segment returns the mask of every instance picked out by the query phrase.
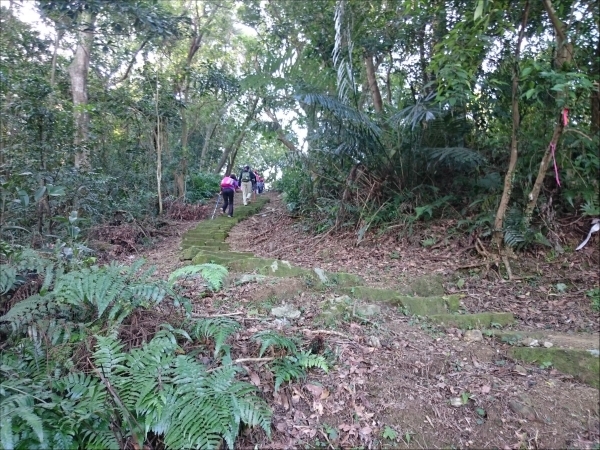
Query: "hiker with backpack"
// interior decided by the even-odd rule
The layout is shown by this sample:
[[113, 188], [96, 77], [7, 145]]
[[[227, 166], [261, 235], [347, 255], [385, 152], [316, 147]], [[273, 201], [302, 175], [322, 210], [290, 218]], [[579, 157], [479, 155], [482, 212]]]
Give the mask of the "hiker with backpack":
[[240, 180], [244, 206], [246, 206], [252, 194], [252, 188], [256, 181], [256, 177], [247, 164], [240, 173], [239, 180]]
[[222, 214], [226, 214], [225, 213], [228, 208], [228, 217], [233, 217], [233, 210], [234, 192], [239, 190], [239, 185], [235, 174], [230, 174], [229, 176], [225, 176], [222, 180], [220, 185], [221, 189], [221, 193], [224, 199], [224, 203], [222, 209]]
[[259, 171], [254, 170], [253, 172], [254, 172], [256, 178], [256, 182], [253, 186], [253, 191], [256, 199], [256, 195], [262, 193], [262, 187], [264, 187], [263, 179], [258, 172]]

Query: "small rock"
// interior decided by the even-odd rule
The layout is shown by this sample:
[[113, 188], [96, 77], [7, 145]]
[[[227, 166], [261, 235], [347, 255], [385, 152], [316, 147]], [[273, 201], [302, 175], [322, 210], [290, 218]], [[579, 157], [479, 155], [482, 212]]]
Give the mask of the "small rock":
[[290, 322], [285, 318], [281, 319], [275, 319], [272, 323], [273, 327], [277, 329], [281, 329], [286, 327], [290, 325]]
[[356, 313], [361, 316], [366, 317], [370, 317], [378, 315], [381, 313], [381, 308], [379, 305], [371, 304], [368, 304], [364, 305], [358, 305], [356, 308]]
[[450, 402], [451, 406], [459, 408], [458, 407], [464, 406], [461, 398], [459, 397], [452, 397], [451, 399], [450, 397]]
[[266, 278], [266, 276], [257, 274], [244, 274], [240, 276], [240, 278], [234, 283], [237, 285], [241, 285], [253, 282], [257, 282], [262, 280]]
[[381, 343], [378, 337], [374, 336], [370, 336], [367, 343], [370, 347], [381, 348]]
[[483, 341], [483, 336], [481, 331], [479, 330], [469, 330], [465, 332], [464, 336], [464, 340], [468, 342], [476, 342]]
[[539, 344], [538, 340], [531, 338], [526, 338], [522, 340], [521, 343], [523, 346], [534, 347], [538, 347], [539, 345]]
[[325, 272], [323, 269], [319, 268], [314, 268], [313, 270], [317, 275], [320, 281], [325, 284], [329, 282], [329, 280], [327, 276], [326, 277]]
[[549, 342], [550, 341], [545, 341], [543, 344], [543, 345], [545, 348], [549, 348], [553, 347], [553, 343]]
[[525, 376], [527, 376], [527, 370], [522, 366], [517, 364], [514, 368], [514, 371], [520, 375]]
[[511, 410], [516, 413], [529, 420], [535, 420], [536, 416], [535, 411], [530, 407], [516, 400], [511, 400], [508, 404]]
[[299, 310], [290, 305], [282, 305], [284, 306], [272, 308], [271, 313], [272, 316], [291, 319], [295, 319], [299, 318], [301, 314]]
[[588, 352], [593, 356], [599, 357], [600, 355], [600, 351], [596, 349], [589, 349]]

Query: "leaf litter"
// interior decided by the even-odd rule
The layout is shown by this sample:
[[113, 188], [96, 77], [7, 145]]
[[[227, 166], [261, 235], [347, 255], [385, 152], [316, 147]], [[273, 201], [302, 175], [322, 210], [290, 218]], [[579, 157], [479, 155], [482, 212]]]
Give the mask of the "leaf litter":
[[[341, 447], [390, 448], [494, 447], [499, 448], [597, 448], [600, 442], [599, 391], [555, 370], [544, 370], [535, 365], [517, 364], [506, 356], [506, 344], [484, 338], [484, 342], [465, 342], [459, 329], [438, 329], [415, 321], [393, 308], [383, 307], [380, 315], [367, 323], [355, 317], [338, 322], [334, 329], [324, 330], [318, 321], [320, 303], [327, 293], [308, 292], [286, 280], [267, 279], [240, 285], [230, 282], [221, 292], [209, 294], [190, 285], [195, 314], [203, 317], [229, 315], [244, 326], [230, 342], [232, 359], [258, 357], [258, 345], [249, 338], [256, 332], [274, 328], [288, 336], [303, 336], [306, 349], [317, 331], [323, 339], [323, 350], [333, 364], [329, 372], [310, 370], [306, 379], [283, 384], [275, 393], [273, 376], [264, 362], [243, 362], [244, 378], [258, 388], [260, 395], [270, 403], [274, 414], [271, 440], [260, 430], [243, 430], [238, 448], [337, 448]], [[554, 296], [551, 287], [557, 283], [552, 265], [539, 270], [539, 259], [523, 257], [523, 273], [535, 266], [541, 274], [535, 286], [484, 279], [462, 273], [460, 289], [456, 282], [456, 252], [460, 242], [430, 250], [391, 236], [365, 237], [361, 246], [354, 246], [355, 235], [308, 236], [288, 214], [275, 194], [267, 194], [272, 198], [265, 215], [254, 216], [233, 229], [228, 240], [233, 250], [249, 250], [260, 256], [281, 258], [300, 266], [360, 273], [371, 287], [395, 287], [398, 278], [429, 273], [440, 273], [446, 278], [446, 291], [467, 294], [463, 301], [467, 311], [513, 311], [521, 328], [550, 328], [554, 331], [598, 330], [598, 321], [580, 294], [599, 276], [572, 268], [562, 273], [578, 290]], [[180, 231], [162, 239], [155, 247], [142, 252], [165, 280], [173, 270], [186, 264], [179, 260]], [[301, 318], [277, 325], [269, 314], [270, 308], [283, 302], [301, 309]], [[599, 254], [595, 253], [576, 256], [583, 267]], [[462, 264], [476, 258], [464, 250]], [[382, 346], [372, 347], [374, 336]]]

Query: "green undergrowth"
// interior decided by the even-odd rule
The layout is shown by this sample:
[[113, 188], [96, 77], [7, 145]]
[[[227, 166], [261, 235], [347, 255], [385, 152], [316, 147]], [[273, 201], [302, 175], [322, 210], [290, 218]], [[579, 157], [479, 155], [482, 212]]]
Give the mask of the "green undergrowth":
[[[3, 306], [19, 286], [19, 277], [25, 274], [44, 274], [40, 291], [11, 305], [0, 319], [0, 334], [3, 344], [0, 360], [0, 444], [3, 449], [56, 448], [112, 449], [163, 445], [167, 448], [233, 448], [240, 431], [246, 427], [260, 427], [269, 438], [272, 413], [266, 401], [253, 385], [241, 378], [246, 373], [232, 355], [232, 342], [243, 330], [243, 325], [229, 318], [192, 318], [190, 301], [180, 294], [186, 281], [195, 280], [196, 290], [219, 291], [228, 272], [225, 267], [213, 264], [187, 266], [174, 271], [167, 281], [153, 280], [151, 269], [143, 270], [143, 260], [128, 266], [117, 265], [81, 267], [61, 264], [40, 257], [27, 259], [15, 252], [8, 264], [3, 265], [13, 277], [2, 277]], [[285, 383], [304, 378], [310, 369], [328, 370], [331, 363], [322, 356], [303, 349], [299, 339], [270, 332], [250, 336], [260, 347], [259, 357], [268, 352], [277, 356], [266, 361], [273, 376], [275, 390]], [[156, 317], [155, 331], [146, 324], [143, 339], [130, 339], [138, 332], [136, 323], [144, 316]]]

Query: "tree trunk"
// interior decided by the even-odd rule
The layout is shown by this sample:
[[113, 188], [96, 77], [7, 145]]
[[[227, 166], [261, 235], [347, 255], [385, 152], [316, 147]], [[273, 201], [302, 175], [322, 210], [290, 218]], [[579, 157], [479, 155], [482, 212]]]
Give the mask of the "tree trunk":
[[158, 215], [162, 215], [163, 210], [162, 197], [162, 152], [163, 148], [162, 141], [161, 118], [159, 112], [159, 91], [158, 74], [157, 72], [156, 83], [156, 98], [155, 102], [156, 124], [155, 146], [156, 148], [156, 177], [157, 185], [158, 207]]
[[93, 32], [93, 25], [95, 21], [95, 15], [88, 12], [81, 12], [79, 20], [79, 27], [82, 29], [77, 34], [78, 41], [74, 57], [69, 69], [73, 102], [74, 129], [74, 145], [76, 149], [74, 164], [76, 169], [90, 170], [90, 158], [89, 149], [87, 145], [88, 141], [89, 127], [89, 115], [87, 111], [88, 100], [87, 91], [87, 85], [91, 51], [94, 37]]
[[[256, 108], [258, 104], [258, 96], [253, 101], [249, 112], [246, 117], [244, 122], [242, 125], [240, 133], [235, 140], [230, 146], [225, 149], [215, 170], [215, 173], [220, 173], [223, 167], [227, 161], [229, 161], [226, 172], [229, 174], [234, 164], [238, 149], [244, 137], [245, 137], [246, 129], [250, 122], [255, 116]], [[228, 160], [228, 159], [231, 154], [233, 156]]]
[[235, 165], [235, 161], [240, 146], [246, 134], [247, 130], [243, 129], [235, 141], [232, 145], [227, 153], [230, 157], [228, 158], [228, 162], [226, 170], [226, 174], [231, 174], [234, 169]]
[[513, 185], [513, 178], [518, 156], [518, 145], [519, 111], [518, 91], [519, 77], [519, 62], [521, 47], [527, 22], [529, 9], [529, 0], [525, 7], [515, 52], [515, 62], [513, 66], [512, 81], [512, 126], [511, 147], [509, 165], [505, 176], [503, 193], [501, 199], [496, 215], [494, 226], [493, 244], [497, 249], [501, 249], [503, 223], [507, 207], [509, 203]]
[[381, 94], [377, 83], [376, 76], [375, 66], [373, 62], [373, 56], [370, 54], [366, 54], [364, 57], [366, 68], [367, 77], [375, 111], [379, 114], [383, 111], [383, 106]]
[[204, 160], [205, 162], [207, 151], [208, 153], [209, 144], [215, 132], [218, 127], [219, 122], [218, 120], [207, 126], [204, 138], [203, 146], [201, 152], [199, 166], [201, 169], [204, 165]]
[[[531, 220], [548, 167], [552, 158], [552, 149], [556, 149], [559, 140], [564, 130], [564, 124], [562, 120], [562, 114], [559, 113], [554, 129], [550, 144], [546, 149], [540, 165], [537, 177], [531, 192], [528, 197], [529, 201], [525, 210], [524, 219], [524, 224], [528, 226]], [[557, 50], [555, 60], [555, 65], [558, 71], [569, 69], [567, 68], [572, 60], [573, 48], [572, 44], [567, 43], [565, 26], [558, 17], [553, 8], [550, 0], [542, 0], [543, 6], [548, 14], [553, 25], [556, 35]], [[564, 96], [564, 93], [558, 93], [556, 97]], [[568, 107], [565, 103], [564, 108]]]
[[267, 115], [273, 122], [276, 126], [277, 130], [278, 140], [284, 144], [288, 149], [294, 152], [297, 152], [301, 151], [295, 146], [296, 145], [287, 138], [280, 123], [277, 118], [274, 114], [269, 108], [265, 108], [264, 111]]
[[[591, 130], [593, 135], [600, 131], [600, 84], [596, 83], [591, 95]], [[594, 65], [594, 70], [592, 74], [592, 78], [597, 80], [600, 73], [600, 68], [598, 64]], [[600, 61], [600, 40], [597, 41], [596, 56], [596, 61]]]

